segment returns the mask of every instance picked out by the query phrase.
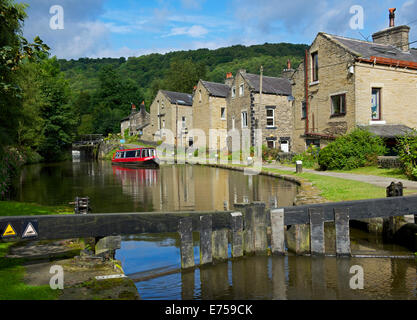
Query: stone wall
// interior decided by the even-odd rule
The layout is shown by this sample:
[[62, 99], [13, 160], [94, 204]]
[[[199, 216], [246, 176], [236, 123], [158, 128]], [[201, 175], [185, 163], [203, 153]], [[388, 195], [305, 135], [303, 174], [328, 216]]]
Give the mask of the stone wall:
[[412, 128], [417, 128], [417, 70], [405, 70], [401, 68], [373, 65], [362, 63], [356, 63], [355, 68], [355, 83], [356, 89], [355, 93], [356, 99], [356, 118], [357, 124], [368, 125], [371, 123], [371, 100], [372, 88], [381, 88], [381, 120], [388, 124], [402, 124]]
[[[308, 111], [309, 128], [309, 132], [335, 136], [346, 133], [354, 127], [355, 123], [355, 101], [354, 76], [348, 73], [349, 62], [353, 57], [343, 48], [327, 38], [326, 36], [320, 33], [316, 38], [309, 51], [308, 58], [309, 59], [308, 70], [309, 112]], [[305, 100], [305, 74], [304, 63], [302, 63], [297, 70], [294, 75], [293, 95], [295, 99], [294, 104], [294, 151], [300, 153], [306, 150], [305, 127], [306, 120], [302, 118], [302, 104]], [[332, 108], [331, 95], [346, 94], [346, 115], [332, 116]], [[319, 65], [318, 78], [318, 82], [312, 82], [312, 69], [311, 54], [318, 51], [318, 61]], [[322, 139], [321, 146], [326, 145], [329, 141]]]
[[[206, 147], [209, 147], [209, 141], [210, 129], [224, 130], [223, 131], [217, 145], [217, 149], [226, 149], [227, 120], [227, 105], [226, 98], [217, 97], [211, 96], [206, 88], [202, 85], [201, 80], [197, 86], [193, 99], [193, 122], [192, 129], [199, 129], [203, 130], [206, 136]], [[221, 119], [221, 108], [225, 108], [225, 118]], [[201, 143], [196, 142], [196, 146], [201, 146]], [[201, 101], [200, 98], [200, 92], [201, 94]]]

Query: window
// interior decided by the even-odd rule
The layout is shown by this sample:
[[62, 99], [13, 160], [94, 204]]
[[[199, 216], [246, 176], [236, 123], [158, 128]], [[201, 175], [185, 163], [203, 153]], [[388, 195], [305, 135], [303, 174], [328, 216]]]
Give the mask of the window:
[[125, 158], [125, 152], [121, 152], [120, 158]]
[[221, 109], [221, 119], [223, 120], [227, 119], [226, 118], [225, 108], [223, 106]]
[[302, 102], [301, 118], [304, 119], [307, 117], [307, 109], [306, 102]]
[[142, 152], [142, 158], [149, 157], [149, 150], [147, 149], [143, 149]]
[[121, 153], [117, 152], [115, 157], [116, 159], [120, 158], [120, 154]]
[[201, 104], [202, 100], [202, 94], [200, 89], [199, 91], [199, 101]]
[[164, 109], [164, 102], [162, 102], [162, 109]]
[[232, 130], [236, 129], [235, 128], [235, 118], [233, 115], [232, 120]]
[[306, 139], [306, 148], [307, 150], [309, 146], [312, 145], [318, 148], [320, 148], [320, 139]]
[[186, 126], [186, 118], [184, 115], [182, 118], [182, 128], [185, 128]]
[[346, 94], [339, 94], [341, 95], [337, 95], [331, 96], [331, 114], [334, 115], [342, 115], [346, 114]]
[[232, 97], [233, 99], [236, 95], [236, 87], [232, 87]]
[[163, 120], [162, 123], [162, 128], [165, 128], [165, 120]]
[[247, 112], [243, 112], [241, 113], [242, 121], [242, 128], [244, 128], [248, 127], [248, 125]]
[[275, 141], [273, 140], [267, 140], [267, 147], [271, 149], [275, 148]]
[[269, 108], [267, 109], [266, 110], [266, 126], [269, 127], [274, 127], [274, 109], [270, 108]]
[[244, 94], [244, 84], [242, 84], [244, 83], [240, 84], [239, 89], [239, 96], [243, 96]]
[[318, 52], [314, 52], [316, 53], [312, 53], [312, 80], [314, 81], [318, 81], [318, 68], [319, 70], [318, 63]]
[[137, 150], [136, 153], [136, 157], [139, 157], [137, 158], [141, 157], [141, 150]]
[[381, 120], [381, 89], [379, 88], [372, 88], [371, 109], [371, 119], [374, 120]]
[[126, 151], [126, 158], [134, 158], [136, 154], [136, 151]]

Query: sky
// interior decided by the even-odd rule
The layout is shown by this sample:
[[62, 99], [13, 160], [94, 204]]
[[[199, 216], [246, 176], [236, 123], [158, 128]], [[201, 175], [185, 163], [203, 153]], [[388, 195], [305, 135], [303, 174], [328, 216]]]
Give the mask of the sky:
[[[30, 6], [26, 9], [28, 16], [24, 24], [24, 36], [31, 40], [38, 35], [51, 48], [51, 53], [59, 58], [76, 59], [83, 57], [99, 58], [97, 57], [126, 57], [155, 53], [204, 48], [213, 49], [239, 44], [246, 45], [281, 42], [311, 44], [318, 32], [325, 32], [353, 38], [372, 40], [371, 34], [388, 27], [388, 8], [396, 8], [396, 25], [411, 23], [410, 41], [417, 40], [417, 0], [343, 0], [207, 0], [27, 0], [15, 2], [26, 3]], [[360, 6], [363, 10], [363, 20], [359, 20], [358, 10], [351, 11], [352, 6]], [[63, 15], [57, 20], [59, 10], [50, 10], [55, 6], [62, 8]], [[352, 29], [352, 19], [355, 27]]]

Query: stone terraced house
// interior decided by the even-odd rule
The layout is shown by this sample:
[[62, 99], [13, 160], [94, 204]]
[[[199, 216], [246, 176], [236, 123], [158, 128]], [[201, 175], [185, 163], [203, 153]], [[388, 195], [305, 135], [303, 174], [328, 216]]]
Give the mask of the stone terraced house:
[[[227, 148], [226, 140], [227, 136], [227, 96], [231, 88], [227, 84], [217, 83], [200, 80], [194, 90], [193, 103], [193, 129], [199, 129], [203, 131], [206, 137], [206, 148], [222, 150]], [[210, 142], [210, 129], [216, 129], [217, 134]], [[202, 147], [201, 143], [196, 139], [194, 146], [197, 147]]]
[[150, 107], [150, 125], [144, 129], [143, 140], [148, 141], [154, 141], [161, 140], [158, 135], [158, 131], [163, 128], [171, 130], [174, 135], [174, 140], [188, 145], [188, 132], [192, 126], [193, 122], [193, 107], [192, 109], [193, 102], [191, 94], [175, 92], [163, 90], [159, 90]]
[[144, 102], [143, 101], [138, 112], [136, 106], [132, 104], [131, 114], [127, 117], [121, 120], [121, 133], [123, 137], [126, 129], [129, 129], [129, 136], [135, 135], [142, 136], [144, 128], [146, 128], [150, 123], [150, 114], [146, 110]]
[[[286, 78], [279, 78], [247, 73], [246, 70], [239, 70], [234, 78], [231, 82], [229, 94], [227, 98], [227, 124], [228, 130], [236, 129], [240, 130], [246, 128], [250, 130], [250, 145], [255, 146], [255, 129], [262, 129], [262, 144], [270, 148], [275, 148], [280, 149], [286, 153], [292, 150], [293, 114], [292, 90], [290, 81]], [[230, 139], [228, 145], [230, 150]]]
[[409, 48], [409, 26], [394, 26], [393, 8], [390, 13], [390, 27], [373, 34], [373, 42], [347, 38], [320, 32], [316, 37], [306, 54], [305, 58], [292, 77], [294, 104], [294, 152], [302, 152], [311, 144], [323, 147], [338, 136], [347, 133], [358, 126], [366, 128], [391, 142], [395, 136], [404, 134], [417, 126], [417, 50]]

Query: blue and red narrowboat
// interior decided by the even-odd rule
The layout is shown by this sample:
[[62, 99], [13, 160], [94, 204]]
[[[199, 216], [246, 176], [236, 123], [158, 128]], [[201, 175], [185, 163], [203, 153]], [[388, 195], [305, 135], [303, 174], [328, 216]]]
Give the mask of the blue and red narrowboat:
[[147, 148], [143, 148], [127, 149], [118, 150], [113, 156], [112, 161], [112, 165], [115, 165], [131, 167], [148, 167], [155, 168], [159, 167], [159, 160], [156, 154], [155, 148]]

